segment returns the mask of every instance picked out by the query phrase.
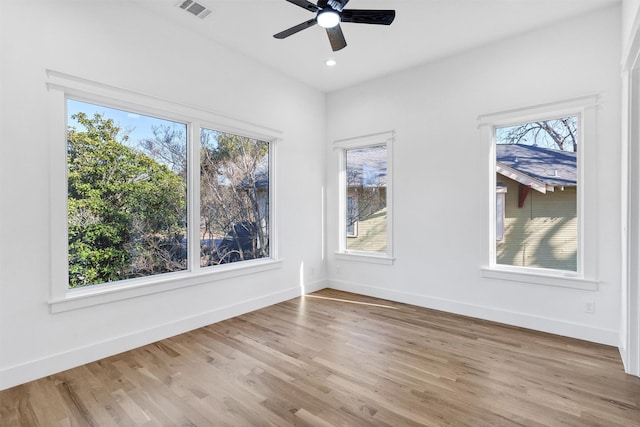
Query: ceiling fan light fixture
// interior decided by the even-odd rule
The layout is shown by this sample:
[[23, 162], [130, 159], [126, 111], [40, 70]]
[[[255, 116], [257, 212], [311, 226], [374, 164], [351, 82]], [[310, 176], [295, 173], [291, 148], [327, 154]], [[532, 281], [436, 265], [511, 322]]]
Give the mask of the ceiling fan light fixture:
[[[307, 29], [317, 24], [325, 29], [333, 52], [346, 48], [347, 44], [340, 23], [347, 23], [389, 25], [392, 23], [395, 17], [395, 10], [369, 9], [343, 9], [350, 0], [317, 0], [317, 4], [312, 3], [308, 0], [286, 0], [290, 3], [305, 9], [316, 14], [313, 18], [273, 35], [275, 39], [284, 39], [303, 30]], [[183, 1], [194, 1], [192, 0], [180, 0]]]
[[334, 10], [329, 9], [327, 10], [323, 10], [318, 13], [316, 20], [318, 25], [324, 28], [332, 28], [336, 26], [340, 23], [340, 15]]

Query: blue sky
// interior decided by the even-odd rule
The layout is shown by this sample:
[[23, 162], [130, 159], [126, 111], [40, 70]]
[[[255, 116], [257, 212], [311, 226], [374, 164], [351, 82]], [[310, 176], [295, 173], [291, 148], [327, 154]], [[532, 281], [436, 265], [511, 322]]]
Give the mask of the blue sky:
[[76, 127], [80, 131], [84, 128], [70, 117], [79, 112], [85, 112], [89, 117], [93, 117], [96, 112], [104, 117], [113, 119], [115, 123], [122, 131], [131, 130], [127, 144], [133, 147], [137, 146], [138, 141], [148, 138], [153, 138], [152, 128], [159, 125], [180, 126], [184, 127], [183, 135], [186, 135], [186, 125], [172, 121], [135, 113], [79, 101], [71, 99], [67, 99], [67, 125]]
[[[537, 139], [534, 136], [535, 132], [529, 132], [524, 138], [519, 141], [519, 144], [526, 145], [535, 145], [547, 148], [558, 149], [558, 147], [551, 137], [545, 131], [539, 132]], [[512, 129], [525, 125], [525, 124], [520, 125], [496, 128], [496, 143], [501, 144], [508, 143], [507, 136]], [[561, 125], [561, 119], [544, 120], [552, 125], [551, 126], [562, 136], [568, 136], [568, 133], [565, 127]], [[578, 120], [578, 116], [570, 116], [566, 118], [569, 119], [577, 133]], [[569, 151], [573, 151], [573, 146], [569, 141], [565, 147], [565, 150]]]

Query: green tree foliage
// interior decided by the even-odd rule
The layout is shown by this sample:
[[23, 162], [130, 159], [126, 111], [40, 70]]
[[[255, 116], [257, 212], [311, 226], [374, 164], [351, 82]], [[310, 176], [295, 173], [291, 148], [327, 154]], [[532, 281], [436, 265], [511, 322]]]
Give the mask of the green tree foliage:
[[168, 167], [145, 154], [123, 144], [128, 137], [119, 137], [120, 130], [111, 119], [106, 119], [97, 113], [92, 119], [82, 112], [72, 116], [84, 129], [69, 127], [67, 136], [68, 154], [68, 227], [69, 253], [69, 287], [101, 283], [186, 269], [186, 250], [184, 246], [184, 236], [186, 228], [186, 188], [184, 179]]

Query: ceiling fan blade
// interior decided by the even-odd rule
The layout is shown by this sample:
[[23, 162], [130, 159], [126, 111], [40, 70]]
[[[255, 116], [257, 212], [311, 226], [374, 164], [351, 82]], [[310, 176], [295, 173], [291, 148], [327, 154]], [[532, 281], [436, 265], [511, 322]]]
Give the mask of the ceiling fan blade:
[[312, 26], [316, 24], [316, 17], [307, 21], [292, 27], [288, 29], [274, 35], [275, 38], [279, 39], [283, 39]]
[[342, 31], [340, 25], [330, 28], [326, 28], [327, 33], [333, 51], [337, 51], [347, 46], [347, 44]]
[[299, 6], [313, 12], [317, 12], [320, 8], [316, 5], [306, 0], [285, 0], [291, 3]]
[[350, 0], [327, 0], [328, 5], [335, 10], [339, 11], [341, 12], [349, 1]]
[[344, 9], [341, 13], [341, 22], [359, 23], [368, 24], [390, 25], [393, 21], [395, 17], [395, 10], [377, 10], [355, 9]]

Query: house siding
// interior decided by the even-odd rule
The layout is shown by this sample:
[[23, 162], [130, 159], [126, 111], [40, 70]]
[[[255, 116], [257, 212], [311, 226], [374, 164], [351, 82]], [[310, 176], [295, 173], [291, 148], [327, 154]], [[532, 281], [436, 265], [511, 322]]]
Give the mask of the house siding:
[[386, 230], [387, 218], [387, 210], [386, 207], [372, 214], [365, 219], [358, 221], [357, 228], [357, 235], [353, 237], [347, 237], [347, 250], [353, 250], [379, 252], [385, 252], [387, 248], [387, 234]]
[[577, 271], [577, 242], [576, 187], [566, 187], [563, 191], [558, 188], [553, 192], [543, 194], [531, 189], [521, 209], [518, 205], [518, 183], [501, 175], [497, 175], [497, 181], [507, 185], [507, 191], [505, 198], [504, 238], [496, 243], [496, 264], [557, 269], [573, 271]]

